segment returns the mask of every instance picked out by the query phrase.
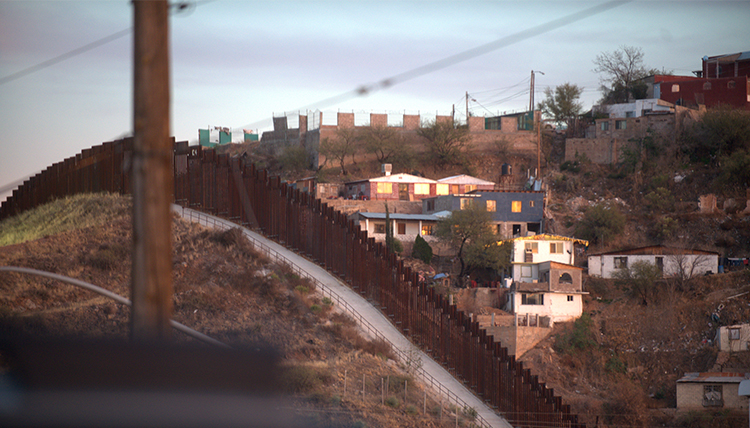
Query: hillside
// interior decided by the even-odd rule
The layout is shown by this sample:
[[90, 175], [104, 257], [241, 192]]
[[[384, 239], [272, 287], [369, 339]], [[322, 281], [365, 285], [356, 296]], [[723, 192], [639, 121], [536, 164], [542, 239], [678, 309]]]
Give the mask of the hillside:
[[[282, 371], [282, 388], [295, 402], [295, 418], [306, 426], [360, 427], [413, 426], [442, 427], [441, 420], [449, 421], [450, 410], [427, 397], [427, 414], [423, 414], [425, 396], [419, 383], [389, 357], [391, 353], [389, 345], [364, 339], [357, 331], [355, 324], [327, 301], [316, 297], [309, 282], [286, 270], [278, 268], [255, 252], [238, 231], [214, 232], [174, 217], [173, 230], [174, 319], [216, 339], [239, 348], [270, 347], [279, 354]], [[58, 273], [99, 285], [122, 296], [129, 297], [131, 224], [129, 198], [110, 195], [82, 195], [63, 199], [29, 213], [22, 223], [29, 230], [45, 229], [45, 218], [71, 218], [69, 224], [53, 228], [54, 234], [34, 239], [0, 247], [0, 265], [22, 266]], [[36, 337], [70, 337], [127, 340], [129, 309], [91, 292], [44, 278], [4, 272], [0, 274], [0, 326], [2, 333], [27, 334]], [[0, 238], [16, 233], [19, 228], [6, 221], [0, 225]], [[91, 217], [78, 228], [72, 213], [81, 208]], [[174, 339], [178, 344], [189, 344], [193, 340], [175, 332]], [[386, 393], [380, 393], [381, 381], [390, 381]], [[368, 384], [364, 401], [361, 392], [363, 378]], [[110, 206], [97, 217], [95, 207]], [[7, 359], [0, 355], [1, 366], [7, 370]], [[466, 416], [459, 411], [461, 424], [467, 423]], [[36, 234], [27, 231], [15, 240]]]

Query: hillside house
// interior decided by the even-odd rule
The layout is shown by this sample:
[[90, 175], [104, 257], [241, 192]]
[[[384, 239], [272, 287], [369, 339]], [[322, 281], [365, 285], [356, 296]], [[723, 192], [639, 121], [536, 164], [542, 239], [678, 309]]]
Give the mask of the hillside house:
[[698, 275], [718, 272], [719, 254], [714, 252], [673, 248], [664, 246], [650, 246], [590, 255], [588, 259], [588, 275], [605, 278], [613, 278], [615, 272], [619, 269], [627, 268], [637, 261], [645, 261], [655, 265], [662, 271], [664, 277], [679, 275], [684, 275], [688, 278]]
[[[432, 235], [440, 218], [436, 215], [389, 213], [394, 238], [407, 242], [413, 242], [416, 236], [421, 236], [428, 241], [434, 241], [435, 239]], [[369, 237], [373, 237], [378, 241], [384, 241], [386, 232], [385, 213], [363, 212], [358, 212], [349, 216], [361, 230], [366, 230]]]
[[373, 178], [353, 181], [344, 183], [344, 196], [349, 199], [393, 200], [412, 201], [435, 196], [437, 191], [437, 181], [404, 173], [388, 175]]
[[587, 293], [582, 290], [582, 268], [574, 266], [575, 260], [576, 244], [588, 245], [587, 241], [567, 237], [546, 234], [512, 239], [513, 249], [511, 254], [512, 274], [512, 282], [505, 310], [516, 315], [519, 325], [535, 325], [550, 327], [556, 322], [565, 322], [574, 320], [582, 315], [582, 296]]
[[538, 191], [481, 191], [477, 190], [467, 194], [445, 195], [426, 198], [422, 199], [424, 214], [431, 214], [442, 211], [454, 211], [465, 209], [471, 204], [480, 204], [492, 213], [492, 220], [495, 232], [501, 239], [505, 239], [543, 232], [544, 224], [543, 208], [544, 202], [544, 192]]
[[739, 352], [750, 351], [750, 324], [737, 324], [739, 325], [725, 326], [721, 326], [717, 331], [715, 339], [715, 342], [721, 352]]
[[495, 183], [490, 181], [484, 180], [464, 174], [444, 178], [436, 180], [438, 184], [436, 193], [437, 195], [460, 194], [468, 193], [474, 191], [492, 191], [495, 187]]
[[740, 382], [750, 379], [750, 373], [715, 372], [717, 373], [687, 373], [681, 378], [676, 381], [676, 406], [678, 411], [690, 410], [741, 409], [748, 409], [748, 399], [738, 395], [739, 386]]

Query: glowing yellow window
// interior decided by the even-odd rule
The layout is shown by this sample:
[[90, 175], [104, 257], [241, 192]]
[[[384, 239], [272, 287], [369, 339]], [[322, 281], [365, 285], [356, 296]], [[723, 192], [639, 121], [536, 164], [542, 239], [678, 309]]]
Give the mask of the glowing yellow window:
[[496, 212], [496, 201], [492, 200], [487, 200], [486, 203], [486, 207], [488, 212]]
[[392, 193], [392, 183], [377, 183], [377, 193], [383, 194], [388, 193]]
[[517, 213], [521, 212], [522, 208], [522, 202], [520, 201], [512, 201], [512, 212], [516, 212]]
[[439, 195], [448, 195], [449, 193], [449, 185], [447, 184], [437, 184], [436, 187], [436, 194]]
[[429, 187], [430, 187], [429, 183], [415, 183], [414, 186], [414, 193], [418, 195], [429, 195], [430, 191]]

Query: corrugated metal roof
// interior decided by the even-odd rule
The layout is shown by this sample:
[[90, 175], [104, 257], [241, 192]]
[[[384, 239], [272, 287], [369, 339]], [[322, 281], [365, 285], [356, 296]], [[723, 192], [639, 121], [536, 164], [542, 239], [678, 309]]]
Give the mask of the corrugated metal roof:
[[438, 183], [449, 184], [464, 184], [487, 185], [493, 185], [496, 183], [489, 181], [485, 180], [464, 174], [457, 175], [443, 178], [437, 180]]
[[694, 372], [690, 373], [687, 373], [681, 378], [677, 380], [677, 383], [739, 383], [744, 380], [750, 379], [750, 373], [722, 372], [705, 372], [703, 373]]

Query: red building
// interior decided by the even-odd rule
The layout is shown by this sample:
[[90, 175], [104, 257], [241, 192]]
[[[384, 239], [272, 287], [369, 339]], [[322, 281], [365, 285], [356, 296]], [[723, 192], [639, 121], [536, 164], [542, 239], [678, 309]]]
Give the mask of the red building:
[[750, 86], [747, 76], [712, 78], [697, 78], [682, 76], [653, 76], [660, 79], [654, 81], [654, 96], [665, 101], [681, 106], [696, 107], [703, 105], [708, 108], [717, 107], [723, 105], [738, 108], [750, 109]]
[[706, 56], [703, 59], [701, 77], [710, 79], [735, 77], [744, 76], [750, 76], [750, 51], [714, 56], [710, 57]]

